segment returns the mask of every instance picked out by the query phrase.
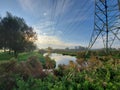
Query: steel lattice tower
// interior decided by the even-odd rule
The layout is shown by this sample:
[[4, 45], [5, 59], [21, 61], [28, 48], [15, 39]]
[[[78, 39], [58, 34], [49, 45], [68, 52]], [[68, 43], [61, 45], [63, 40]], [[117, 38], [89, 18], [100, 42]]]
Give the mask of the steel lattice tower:
[[[95, 7], [94, 22], [94, 28], [91, 38], [88, 48], [88, 51], [91, 47], [92, 49], [92, 47], [97, 40], [102, 40], [104, 48], [105, 48], [105, 52], [108, 53], [109, 53], [109, 48], [115, 47], [116, 48], [114, 45], [114, 44], [116, 45], [117, 44], [118, 46], [118, 42], [120, 45], [120, 0], [95, 0]], [[117, 41], [117, 42], [114, 41], [118, 40]], [[118, 48], [120, 48], [119, 45]]]

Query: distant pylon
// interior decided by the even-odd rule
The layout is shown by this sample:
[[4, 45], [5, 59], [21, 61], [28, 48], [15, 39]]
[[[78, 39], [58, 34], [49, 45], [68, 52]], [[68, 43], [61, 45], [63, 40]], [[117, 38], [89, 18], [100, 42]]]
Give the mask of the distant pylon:
[[[94, 22], [94, 28], [91, 38], [88, 48], [88, 49], [87, 53], [89, 51], [97, 40], [102, 40], [103, 44], [103, 48], [105, 48], [105, 52], [108, 53], [109, 53], [109, 49], [113, 47], [115, 48], [119, 48], [120, 48], [120, 47], [119, 47], [120, 45], [120, 0], [95, 0], [95, 7]], [[116, 46], [114, 45], [119, 45], [119, 46]], [[117, 42], [114, 41], [118, 40], [117, 41]]]

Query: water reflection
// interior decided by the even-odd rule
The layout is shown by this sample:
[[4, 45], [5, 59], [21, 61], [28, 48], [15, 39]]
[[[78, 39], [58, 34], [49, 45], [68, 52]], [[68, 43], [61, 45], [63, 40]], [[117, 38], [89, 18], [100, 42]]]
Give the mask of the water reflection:
[[[50, 58], [55, 60], [56, 62], [56, 66], [57, 68], [59, 64], [65, 64], [65, 65], [69, 64], [69, 61], [73, 61], [76, 62], [76, 57], [72, 56], [65, 55], [54, 53], [53, 52], [50, 56]], [[44, 54], [44, 56], [46, 55], [48, 54]]]

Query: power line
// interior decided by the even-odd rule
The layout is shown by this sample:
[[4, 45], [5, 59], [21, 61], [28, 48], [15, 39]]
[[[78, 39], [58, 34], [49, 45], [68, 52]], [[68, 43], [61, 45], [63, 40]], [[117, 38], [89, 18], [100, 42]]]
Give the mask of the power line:
[[[81, 21], [79, 21], [79, 23], [75, 24], [73, 19], [73, 23], [70, 25], [71, 28], [67, 28], [66, 32], [63, 33], [66, 33], [66, 32], [70, 33], [69, 32], [72, 32], [73, 35], [73, 32], [75, 32], [75, 31], [73, 31], [73, 29], [72, 28], [75, 28], [74, 30], [79, 27], [76, 26], [83, 24], [85, 21], [83, 21], [81, 20]], [[83, 15], [79, 17], [79, 18], [83, 19], [85, 17], [85, 14], [87, 16], [87, 15], [90, 15], [91, 9], [93, 8], [91, 6], [92, 6], [92, 3], [88, 3], [88, 8], [86, 8], [84, 10], [85, 13], [83, 13]], [[83, 6], [86, 6], [86, 5], [83, 5]], [[77, 15], [79, 15], [79, 13]], [[89, 16], [90, 17], [90, 16]], [[78, 18], [78, 17], [77, 17]], [[76, 28], [75, 28], [76, 27]]]
[[[58, 18], [58, 20], [56, 20], [56, 23], [54, 27], [56, 28], [56, 26], [60, 23], [61, 15], [61, 13]], [[65, 0], [63, 0], [62, 6], [61, 7], [61, 11], [60, 11], [62, 14], [65, 4]]]
[[[76, 26], [75, 24], [73, 28], [71, 28], [71, 32], [68, 33], [72, 33], [72, 34], [76, 32], [78, 27], [79, 29], [80, 27], [81, 26], [86, 23], [88, 23], [85, 21], [87, 20], [92, 16], [90, 15], [94, 15], [92, 13], [94, 12], [91, 12], [92, 7], [90, 5], [89, 9], [88, 9], [84, 12], [88, 12], [86, 14], [86, 20], [82, 21], [76, 24]], [[72, 31], [73, 29], [74, 31], [75, 32]], [[83, 15], [83, 17], [84, 17], [84, 16]], [[86, 24], [86, 26], [87, 26], [87, 25]]]

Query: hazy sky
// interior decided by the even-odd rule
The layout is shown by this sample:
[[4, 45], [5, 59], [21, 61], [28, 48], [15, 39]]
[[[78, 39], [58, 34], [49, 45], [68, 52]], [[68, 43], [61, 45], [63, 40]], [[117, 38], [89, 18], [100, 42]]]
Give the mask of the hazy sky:
[[90, 42], [90, 37], [92, 33], [94, 24], [94, 0], [0, 0], [0, 16], [5, 16], [6, 12], [7, 11], [13, 14], [14, 15], [21, 17], [23, 17], [28, 25], [32, 26], [38, 34], [38, 38], [37, 42], [36, 42], [39, 48], [45, 48], [49, 46], [56, 48], [60, 48], [71, 47], [80, 45], [84, 46], [88, 46], [89, 40]]

